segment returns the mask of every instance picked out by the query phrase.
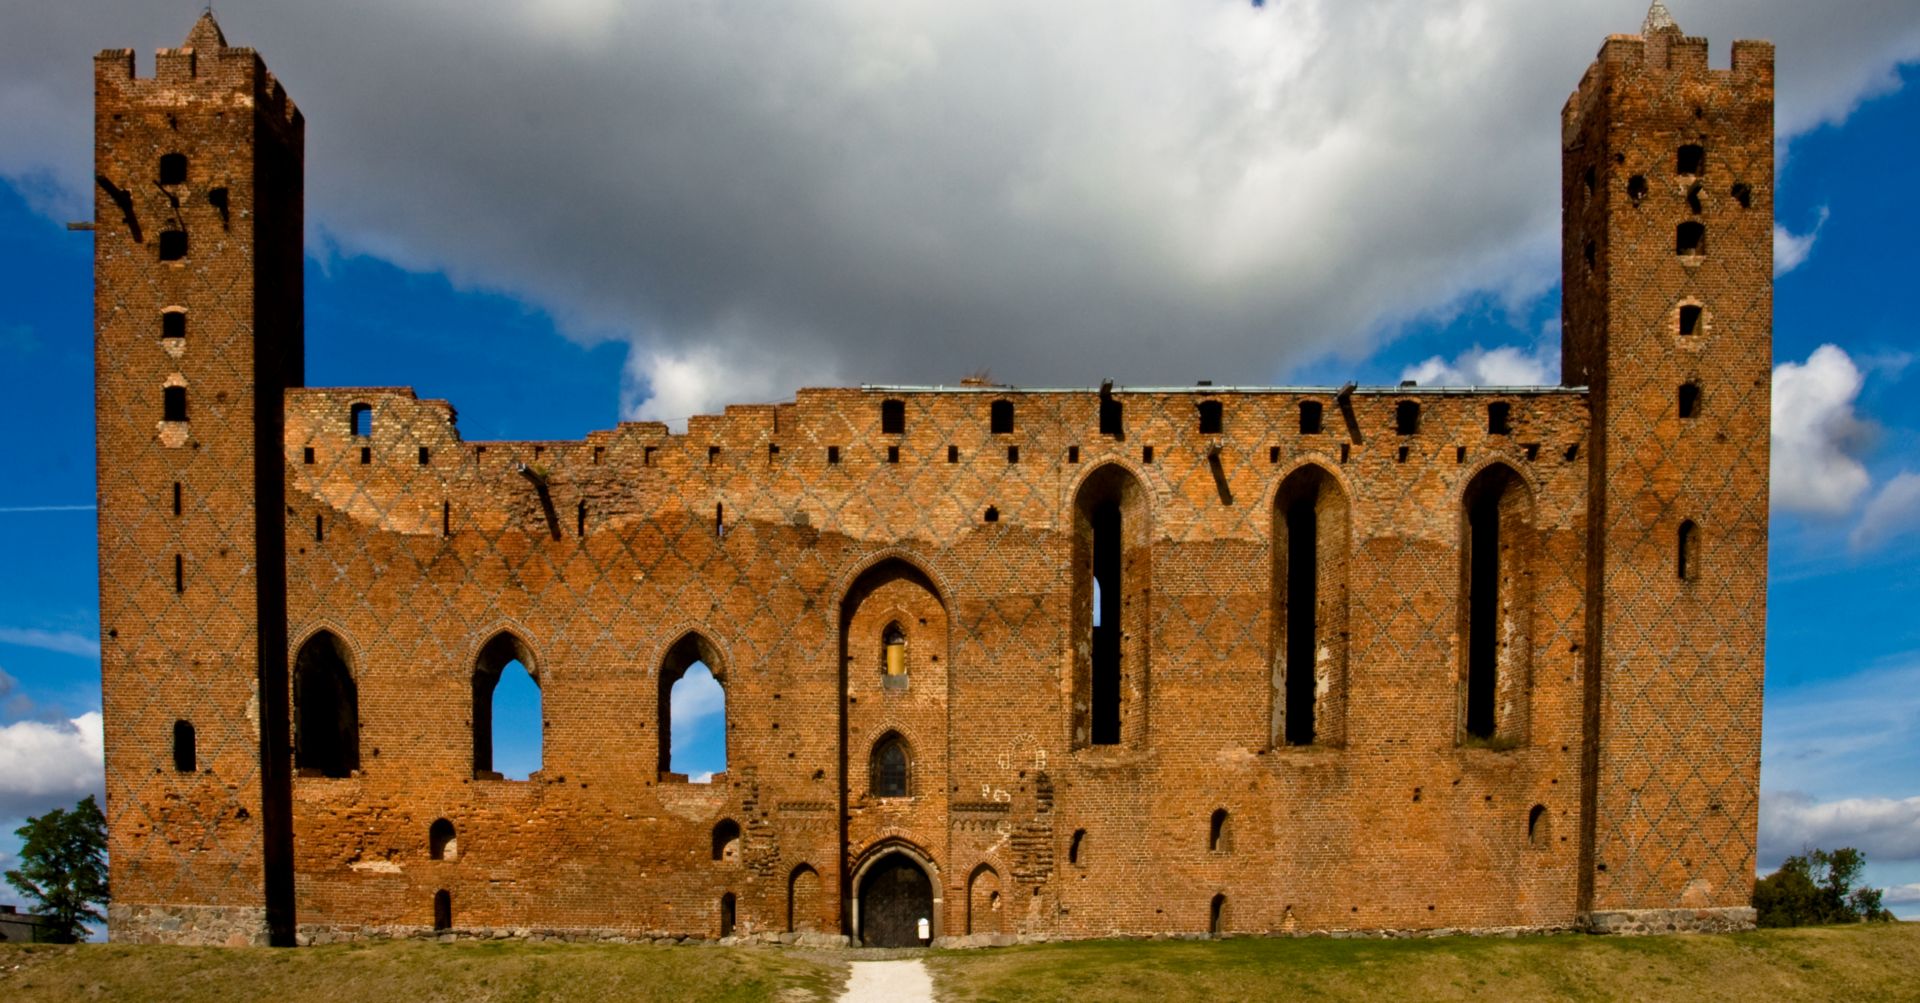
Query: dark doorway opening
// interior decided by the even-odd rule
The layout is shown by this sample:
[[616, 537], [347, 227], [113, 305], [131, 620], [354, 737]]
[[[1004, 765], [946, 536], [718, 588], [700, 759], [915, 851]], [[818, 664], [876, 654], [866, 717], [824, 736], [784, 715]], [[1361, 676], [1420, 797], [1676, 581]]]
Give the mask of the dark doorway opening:
[[872, 866], [861, 880], [858, 896], [860, 915], [860, 940], [865, 947], [905, 947], [920, 946], [919, 923], [923, 918], [931, 924], [933, 917], [933, 898], [931, 881], [925, 871], [908, 856], [896, 852], [883, 857]]
[[1495, 730], [1495, 697], [1497, 666], [1500, 569], [1500, 517], [1498, 492], [1488, 492], [1473, 501], [1469, 513], [1470, 546], [1468, 600], [1468, 693], [1466, 713], [1466, 730], [1471, 737], [1486, 739], [1493, 737]]

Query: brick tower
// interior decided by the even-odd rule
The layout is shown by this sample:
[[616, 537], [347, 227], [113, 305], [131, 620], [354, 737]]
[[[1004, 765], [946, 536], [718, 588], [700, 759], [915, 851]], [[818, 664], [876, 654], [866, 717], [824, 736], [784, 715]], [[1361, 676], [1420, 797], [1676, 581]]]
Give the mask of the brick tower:
[[282, 432], [284, 388], [302, 383], [302, 117], [253, 49], [229, 47], [211, 15], [200, 17], [181, 48], [159, 51], [153, 79], [136, 78], [132, 50], [108, 50], [96, 57], [96, 409], [107, 803], [114, 898], [109, 922], [114, 939], [212, 943], [289, 943], [293, 927], [288, 784]]
[[1773, 49], [1765, 42], [1735, 41], [1729, 70], [1709, 68], [1707, 39], [1686, 36], [1662, 3], [1654, 2], [1640, 36], [1610, 37], [1563, 111], [1564, 383], [1589, 386], [1593, 426], [1589, 465], [1585, 779], [1579, 907], [1599, 929], [1629, 929], [1749, 923], [1755, 861], [1765, 610], [1771, 340]]

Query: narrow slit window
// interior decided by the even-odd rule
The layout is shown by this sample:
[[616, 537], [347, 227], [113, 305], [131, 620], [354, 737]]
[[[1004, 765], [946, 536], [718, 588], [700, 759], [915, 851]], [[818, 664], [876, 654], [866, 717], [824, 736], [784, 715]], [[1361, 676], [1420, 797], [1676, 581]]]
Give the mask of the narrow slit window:
[[1085, 829], [1076, 829], [1072, 834], [1069, 846], [1068, 857], [1069, 864], [1077, 866], [1084, 866], [1083, 857], [1086, 837], [1087, 833]]
[[180, 482], [173, 482], [172, 489], [172, 507], [173, 515], [177, 517], [182, 514], [182, 487]]
[[1699, 412], [1701, 395], [1700, 387], [1695, 383], [1689, 382], [1680, 386], [1678, 392], [1678, 414], [1681, 419], [1693, 419], [1697, 417]]
[[1510, 414], [1510, 404], [1506, 402], [1492, 402], [1487, 405], [1487, 433], [1495, 435], [1511, 435]]
[[1002, 399], [993, 401], [990, 407], [990, 434], [1013, 434], [1015, 427], [1015, 415], [1013, 403], [1009, 400]]
[[1699, 528], [1691, 519], [1681, 522], [1677, 535], [1676, 571], [1678, 579], [1683, 582], [1694, 581], [1698, 576], [1699, 546]]
[[1221, 434], [1223, 425], [1223, 406], [1221, 402], [1216, 400], [1206, 400], [1198, 404], [1199, 433], [1205, 435], [1214, 435]]
[[1680, 223], [1676, 230], [1676, 254], [1683, 256], [1697, 256], [1706, 254], [1706, 232], [1704, 224], [1694, 221]]
[[576, 513], [577, 531], [577, 536], [583, 538], [586, 534], [587, 518], [587, 505], [585, 501], [580, 501], [577, 505]]
[[1209, 919], [1208, 932], [1213, 935], [1218, 935], [1224, 932], [1226, 913], [1226, 897], [1223, 893], [1213, 896], [1209, 909]]
[[1301, 401], [1299, 405], [1299, 433], [1303, 435], [1313, 435], [1320, 434], [1323, 430], [1323, 404], [1318, 401]]
[[725, 526], [724, 507], [723, 503], [716, 502], [714, 511], [714, 532], [716, 537], [724, 538], [725, 533]]
[[162, 329], [161, 336], [165, 339], [184, 339], [187, 333], [186, 312], [179, 310], [170, 310], [162, 313]]
[[419, 446], [417, 452], [417, 460], [419, 465], [426, 466], [430, 464], [430, 449], [426, 446]]
[[184, 562], [182, 554], [176, 553], [174, 557], [174, 581], [176, 593], [184, 593]]
[[194, 773], [197, 768], [196, 732], [193, 724], [185, 720], [178, 720], [173, 724], [172, 739], [173, 764], [176, 772], [185, 773]]
[[881, 430], [883, 434], [903, 434], [905, 423], [905, 406], [904, 401], [897, 399], [887, 399], [881, 403]]
[[323, 515], [316, 514], [314, 520], [314, 539], [316, 543], [324, 542], [324, 526]]
[[188, 420], [187, 399], [187, 389], [183, 386], [168, 386], [163, 389], [163, 420], [171, 422], [183, 422]]
[[719, 929], [721, 938], [728, 938], [733, 936], [736, 922], [736, 897], [734, 893], [728, 892], [721, 897], [719, 909]]

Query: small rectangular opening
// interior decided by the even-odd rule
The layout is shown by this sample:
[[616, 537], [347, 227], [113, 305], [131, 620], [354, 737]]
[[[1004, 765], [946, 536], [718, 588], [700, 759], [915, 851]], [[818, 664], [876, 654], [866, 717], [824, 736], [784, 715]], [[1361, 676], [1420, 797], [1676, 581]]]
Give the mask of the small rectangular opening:
[[1420, 405], [1413, 401], [1401, 401], [1396, 404], [1395, 415], [1395, 427], [1398, 435], [1413, 435], [1418, 433], [1420, 422]]
[[592, 450], [592, 465], [601, 465], [604, 458], [604, 446], [594, 446]]
[[721, 447], [717, 445], [709, 445], [707, 452], [707, 461], [709, 465], [713, 465], [717, 460], [721, 451]]
[[1076, 444], [1068, 447], [1066, 456], [1068, 464], [1076, 464], [1080, 461], [1079, 448]]
[[1684, 337], [1692, 337], [1698, 335], [1703, 312], [1702, 306], [1697, 305], [1683, 305], [1679, 312], [1679, 334]]
[[904, 434], [905, 414], [904, 401], [896, 399], [889, 399], [882, 402], [881, 409], [882, 434]]
[[1221, 402], [1216, 400], [1206, 400], [1198, 403], [1199, 434], [1208, 435], [1214, 435], [1221, 434], [1223, 425], [1223, 406]]
[[648, 467], [654, 466], [654, 460], [657, 447], [653, 445], [647, 445], [643, 447], [643, 466]]
[[1410, 450], [1408, 446], [1400, 446], [1397, 451], [1397, 458], [1396, 462], [1401, 463], [1405, 463], [1408, 458]]
[[303, 447], [303, 463], [307, 465], [311, 465], [315, 463], [315, 449], [311, 446]]
[[1506, 402], [1492, 402], [1487, 405], [1487, 430], [1489, 434], [1498, 435], [1507, 435], [1511, 433], [1510, 422], [1510, 404]]
[[1462, 464], [1465, 462], [1467, 451], [1465, 446], [1456, 446], [1455, 450], [1456, 464]]
[[990, 434], [1012, 434], [1015, 426], [1015, 415], [1013, 402], [1007, 400], [995, 400], [990, 407]]
[[887, 447], [887, 462], [890, 464], [898, 464], [900, 456], [900, 451], [898, 445], [891, 445]]
[[1340, 462], [1344, 464], [1349, 461], [1350, 455], [1350, 444], [1342, 443], [1340, 447]]
[[364, 465], [371, 463], [371, 447], [363, 446], [360, 450], [360, 463]]
[[959, 446], [950, 444], [947, 448], [947, 462], [951, 464], [958, 463], [960, 456]]
[[827, 463], [834, 466], [840, 462], [840, 448], [837, 446], [827, 446]]
[[1281, 450], [1279, 446], [1270, 446], [1268, 451], [1270, 464], [1276, 464], [1280, 461]]
[[768, 458], [769, 464], [776, 462], [780, 452], [780, 447], [776, 444], [768, 443]]
[[1318, 401], [1300, 401], [1299, 408], [1299, 432], [1303, 435], [1309, 435], [1320, 434], [1323, 430], [1323, 404]]
[[1009, 445], [1007, 448], [1007, 461], [1010, 465], [1019, 463], [1020, 454], [1018, 445]]
[[418, 447], [417, 456], [419, 465], [425, 466], [430, 464], [430, 452], [429, 447], [425, 446]]
[[187, 233], [182, 230], [163, 230], [159, 235], [159, 256], [161, 261], [171, 262], [184, 259], [187, 253], [188, 245]]
[[187, 394], [185, 386], [169, 386], [163, 388], [163, 420], [173, 422], [183, 422], [187, 420]]
[[1142, 453], [1142, 462], [1145, 464], [1152, 464], [1154, 461], [1154, 446], [1143, 446]]

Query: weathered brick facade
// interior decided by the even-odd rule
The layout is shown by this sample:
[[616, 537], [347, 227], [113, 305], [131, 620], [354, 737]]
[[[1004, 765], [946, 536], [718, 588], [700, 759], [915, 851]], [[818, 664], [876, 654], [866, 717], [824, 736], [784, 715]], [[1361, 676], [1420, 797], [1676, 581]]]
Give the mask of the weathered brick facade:
[[[1739, 42], [1732, 71], [1707, 69], [1704, 44], [1651, 17], [1646, 35], [1610, 38], [1566, 111], [1565, 388], [879, 388], [801, 390], [795, 401], [692, 418], [685, 434], [634, 422], [572, 442], [463, 442], [451, 406], [398, 389], [302, 386], [300, 116], [252, 50], [230, 48], [206, 17], [150, 80], [134, 77], [131, 51], [103, 52], [98, 64], [97, 333], [103, 668], [116, 939], [230, 943], [452, 928], [700, 938], [798, 931], [895, 939], [879, 925], [924, 913], [938, 936], [1696, 926], [1750, 923], [1764, 619], [1772, 177], [1770, 47]], [[671, 682], [695, 659], [726, 689], [727, 772], [702, 785], [667, 772], [663, 711]], [[527, 781], [499, 780], [486, 751], [488, 694], [506, 660], [522, 661], [542, 688], [543, 767]], [[1681, 224], [1705, 223], [1708, 244], [1679, 246]]]

